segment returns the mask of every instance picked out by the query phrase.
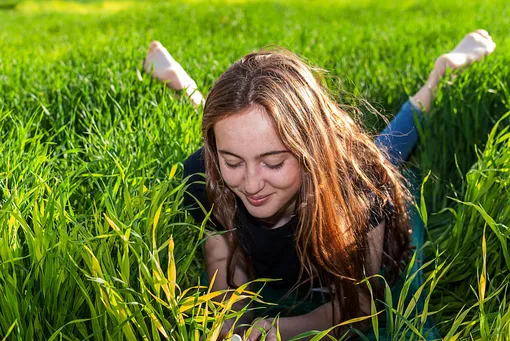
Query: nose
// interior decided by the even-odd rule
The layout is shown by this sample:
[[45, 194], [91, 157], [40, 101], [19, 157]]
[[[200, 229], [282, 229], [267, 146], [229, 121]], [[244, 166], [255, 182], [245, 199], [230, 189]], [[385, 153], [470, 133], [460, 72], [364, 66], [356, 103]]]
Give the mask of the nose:
[[246, 171], [244, 181], [244, 190], [247, 195], [252, 195], [256, 194], [262, 190], [264, 188], [265, 182], [263, 178], [257, 169], [257, 167], [246, 167]]

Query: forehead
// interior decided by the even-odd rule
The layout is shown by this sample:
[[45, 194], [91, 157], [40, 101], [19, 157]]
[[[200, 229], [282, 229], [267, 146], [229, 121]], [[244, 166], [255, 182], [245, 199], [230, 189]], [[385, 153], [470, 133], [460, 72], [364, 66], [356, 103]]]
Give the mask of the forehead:
[[271, 151], [278, 150], [287, 150], [278, 136], [268, 115], [262, 107], [253, 106], [240, 113], [234, 114], [222, 119], [214, 124], [214, 131], [216, 139], [217, 148], [229, 151], [240, 156], [248, 158]]

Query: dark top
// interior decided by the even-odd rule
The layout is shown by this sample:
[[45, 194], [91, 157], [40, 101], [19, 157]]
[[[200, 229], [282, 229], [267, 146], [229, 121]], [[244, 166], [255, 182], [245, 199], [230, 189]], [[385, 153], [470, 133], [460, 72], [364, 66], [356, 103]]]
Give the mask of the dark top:
[[[298, 216], [294, 216], [290, 221], [278, 228], [267, 228], [248, 213], [242, 201], [238, 199], [234, 225], [237, 230], [240, 243], [249, 259], [254, 271], [255, 278], [263, 278], [282, 279], [281, 281], [271, 282], [270, 286], [277, 288], [283, 288], [290, 289], [299, 279], [300, 264], [297, 254], [294, 233], [299, 221]], [[205, 214], [196, 203], [197, 199], [208, 212], [211, 208], [205, 190], [204, 177], [194, 173], [205, 173], [205, 168], [203, 154], [203, 148], [201, 148], [184, 161], [184, 176], [192, 175], [188, 181], [190, 185], [184, 199], [184, 203], [198, 224], [204, 220]], [[370, 226], [377, 226], [385, 217], [373, 214], [370, 218]], [[213, 217], [212, 220], [218, 230], [223, 229]], [[385, 209], [384, 215], [390, 214], [390, 208]], [[198, 181], [202, 183], [192, 183]]]
[[[290, 288], [295, 284], [298, 278], [300, 266], [296, 251], [294, 232], [298, 223], [298, 217], [292, 218], [287, 224], [275, 229], [269, 229], [261, 224], [247, 212], [243, 204], [239, 200], [238, 211], [235, 216], [238, 235], [242, 245], [252, 264], [256, 278], [281, 278], [282, 282], [272, 282], [268, 284], [274, 287]], [[407, 158], [418, 141], [418, 133], [415, 123], [415, 116], [421, 122], [424, 118], [424, 114], [408, 100], [390, 123], [375, 140], [376, 145], [387, 152], [390, 161], [399, 168]], [[193, 196], [202, 204], [207, 211], [211, 211], [211, 206], [208, 202], [205, 191], [204, 178], [198, 175], [190, 176], [190, 183], [198, 181], [203, 183], [191, 184], [184, 199], [185, 205], [189, 208], [192, 215], [199, 224], [206, 216], [198, 206]], [[184, 176], [197, 173], [205, 173], [203, 154], [203, 147], [190, 156], [184, 163]], [[384, 219], [391, 214], [393, 208], [390, 203], [384, 207], [383, 214], [379, 216], [373, 214], [370, 218], [370, 226], [376, 226]], [[222, 228], [212, 216], [212, 221], [218, 229]]]

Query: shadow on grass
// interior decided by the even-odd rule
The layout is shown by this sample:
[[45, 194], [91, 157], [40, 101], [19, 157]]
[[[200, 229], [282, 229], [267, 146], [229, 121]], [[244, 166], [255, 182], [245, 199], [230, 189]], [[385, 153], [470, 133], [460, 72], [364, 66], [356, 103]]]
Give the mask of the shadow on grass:
[[0, 11], [5, 10], [12, 10], [16, 9], [17, 5], [21, 3], [21, 1], [19, 0], [0, 0]]

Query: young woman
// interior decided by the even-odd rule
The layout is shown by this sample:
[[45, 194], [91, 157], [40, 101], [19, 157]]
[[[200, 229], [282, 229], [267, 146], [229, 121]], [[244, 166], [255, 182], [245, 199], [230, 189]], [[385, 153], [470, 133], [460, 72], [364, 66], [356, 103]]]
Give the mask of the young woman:
[[[187, 205], [202, 208], [189, 211], [199, 223], [212, 208], [214, 228], [228, 232], [208, 239], [205, 245], [206, 264], [209, 281], [217, 270], [214, 290], [238, 286], [255, 278], [277, 278], [282, 280], [266, 284], [277, 297], [274, 302], [295, 292], [294, 301], [300, 302], [322, 291], [328, 294], [313, 299], [316, 305], [294, 310], [277, 320], [281, 336], [285, 340], [306, 331], [326, 329], [338, 323], [370, 312], [370, 295], [365, 287], [355, 284], [367, 276], [383, 272], [387, 278], [396, 278], [407, 260], [411, 248], [408, 209], [412, 199], [398, 168], [408, 156], [418, 139], [414, 118], [415, 113], [420, 119], [429, 110], [436, 87], [448, 68], [457, 69], [490, 54], [496, 47], [487, 31], [478, 30], [465, 36], [453, 51], [438, 58], [426, 84], [411, 98], [377, 139], [373, 141], [352, 118], [336, 104], [326, 90], [315, 78], [311, 68], [291, 52], [279, 50], [266, 50], [248, 54], [232, 65], [216, 82], [205, 101], [191, 78], [159, 42], [152, 42], [144, 65], [147, 72], [176, 90], [184, 90], [192, 103], [204, 109], [202, 129], [205, 146], [185, 160], [185, 176], [200, 173], [206, 173], [206, 186], [195, 182], [204, 180], [198, 175], [191, 176]], [[266, 340], [276, 340], [276, 327], [272, 318], [252, 321], [255, 315], [252, 311], [243, 320], [257, 326], [248, 337], [256, 341], [264, 331], [268, 334]], [[372, 284], [377, 295], [381, 290], [380, 283], [373, 279]], [[223, 334], [229, 331], [232, 321], [224, 325]]]

